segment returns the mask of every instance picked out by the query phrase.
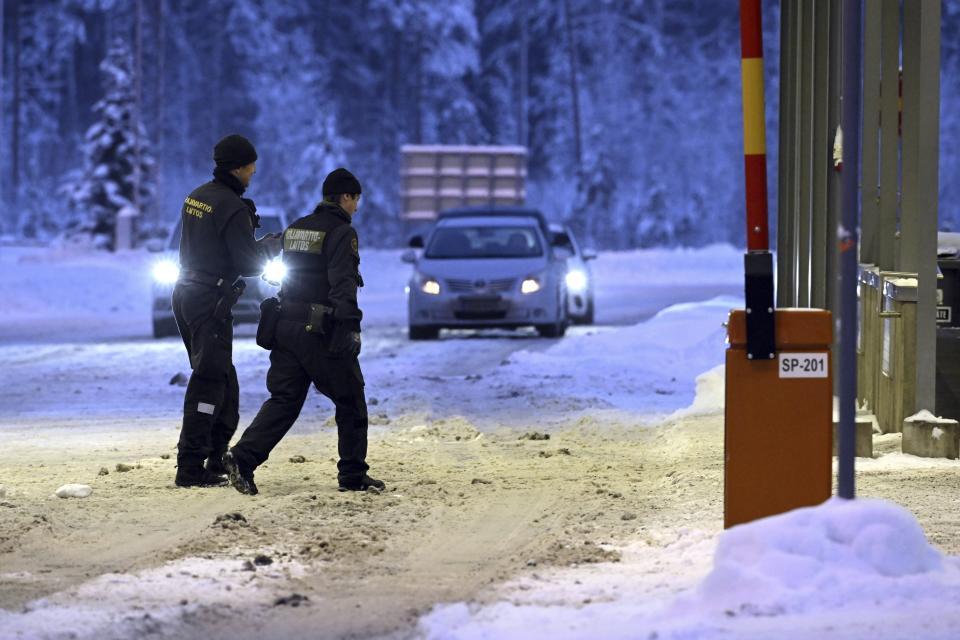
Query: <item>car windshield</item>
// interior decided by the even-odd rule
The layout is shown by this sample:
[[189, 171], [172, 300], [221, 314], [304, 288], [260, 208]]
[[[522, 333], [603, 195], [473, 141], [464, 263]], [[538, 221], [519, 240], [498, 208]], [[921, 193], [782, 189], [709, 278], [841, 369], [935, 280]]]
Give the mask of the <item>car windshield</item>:
[[[276, 216], [260, 216], [260, 227], [255, 230], [255, 236], [258, 240], [270, 233], [282, 233], [284, 229], [280, 218]], [[168, 249], [172, 251], [179, 251], [181, 236], [181, 221], [178, 220], [169, 240]]]
[[544, 255], [539, 236], [534, 227], [511, 226], [440, 227], [433, 235], [426, 252], [426, 257], [432, 259], [522, 258], [538, 257]]

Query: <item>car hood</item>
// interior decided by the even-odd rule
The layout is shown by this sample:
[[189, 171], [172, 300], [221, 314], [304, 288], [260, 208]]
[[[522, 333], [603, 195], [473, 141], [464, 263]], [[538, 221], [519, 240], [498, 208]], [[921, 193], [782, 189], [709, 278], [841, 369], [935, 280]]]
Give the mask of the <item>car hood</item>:
[[544, 270], [548, 266], [545, 258], [539, 258], [499, 259], [444, 259], [440, 260], [422, 259], [417, 263], [417, 271], [430, 276], [444, 278], [473, 279], [479, 278], [492, 279], [513, 277], [520, 278], [535, 274]]

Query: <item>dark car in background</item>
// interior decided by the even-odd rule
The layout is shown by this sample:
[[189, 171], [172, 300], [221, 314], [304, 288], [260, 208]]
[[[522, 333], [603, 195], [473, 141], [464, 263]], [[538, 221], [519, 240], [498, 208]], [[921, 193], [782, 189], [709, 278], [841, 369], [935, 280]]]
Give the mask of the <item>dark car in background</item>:
[[[166, 242], [158, 245], [148, 246], [150, 250], [160, 254], [152, 267], [152, 315], [153, 337], [158, 338], [179, 335], [172, 309], [171, 296], [180, 272], [179, 253], [181, 234], [181, 221], [177, 220]], [[231, 312], [235, 323], [258, 323], [260, 314], [260, 303], [266, 298], [276, 295], [286, 270], [279, 256], [264, 265], [264, 272], [261, 276], [245, 278], [247, 286]], [[255, 237], [259, 239], [270, 233], [282, 233], [287, 227], [286, 218], [278, 208], [261, 207], [257, 209], [260, 217], [260, 227], [255, 230]]]

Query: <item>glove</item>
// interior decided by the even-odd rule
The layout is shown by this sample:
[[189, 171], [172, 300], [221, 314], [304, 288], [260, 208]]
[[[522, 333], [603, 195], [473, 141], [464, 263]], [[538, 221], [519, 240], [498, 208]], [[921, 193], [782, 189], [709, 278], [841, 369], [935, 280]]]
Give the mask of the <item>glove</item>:
[[361, 335], [359, 331], [359, 323], [353, 322], [339, 322], [334, 329], [330, 344], [330, 353], [348, 355], [352, 357], [358, 357], [361, 351]]

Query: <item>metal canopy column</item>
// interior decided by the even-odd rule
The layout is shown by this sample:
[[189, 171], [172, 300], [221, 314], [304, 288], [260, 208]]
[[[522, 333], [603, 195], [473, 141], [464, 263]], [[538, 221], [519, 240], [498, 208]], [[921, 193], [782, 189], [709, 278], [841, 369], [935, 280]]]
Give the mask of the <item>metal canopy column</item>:
[[796, 16], [799, 8], [800, 0], [782, 0], [781, 7], [780, 90], [779, 145], [777, 231], [777, 307], [796, 306], [796, 195], [797, 184], [795, 176], [797, 140], [796, 113], [796, 69], [798, 32]]
[[879, 145], [881, 61], [881, 8], [879, 4], [867, 2], [864, 7], [862, 100], [863, 106], [862, 137], [862, 198], [860, 262], [866, 264], [876, 264], [880, 234], [878, 196], [879, 172], [878, 163]]
[[900, 32], [900, 11], [899, 0], [881, 0], [881, 54], [880, 147], [879, 151], [878, 230], [876, 264], [883, 271], [899, 271], [895, 250], [898, 221], [899, 196], [898, 192], [900, 159], [899, 112], [900, 89], [899, 72]]
[[827, 247], [829, 243], [827, 183], [829, 178], [831, 148], [828, 117], [829, 113], [829, 2], [815, 2], [814, 6], [813, 110], [812, 155], [812, 193], [811, 212], [812, 216], [811, 273], [811, 306], [823, 309], [828, 308], [826, 280], [831, 272], [827, 260]]
[[900, 254], [902, 270], [918, 273], [916, 391], [916, 408], [933, 410], [935, 403], [936, 326], [935, 321], [936, 306], [938, 183], [939, 148], [940, 0], [913, 0], [903, 4], [903, 189]]
[[799, 118], [798, 169], [796, 173], [799, 191], [797, 251], [798, 263], [797, 307], [811, 307], [810, 284], [812, 216], [811, 205], [812, 195], [810, 190], [812, 171], [813, 104], [814, 2], [801, 0], [800, 5], [799, 62], [799, 77], [798, 114]]

